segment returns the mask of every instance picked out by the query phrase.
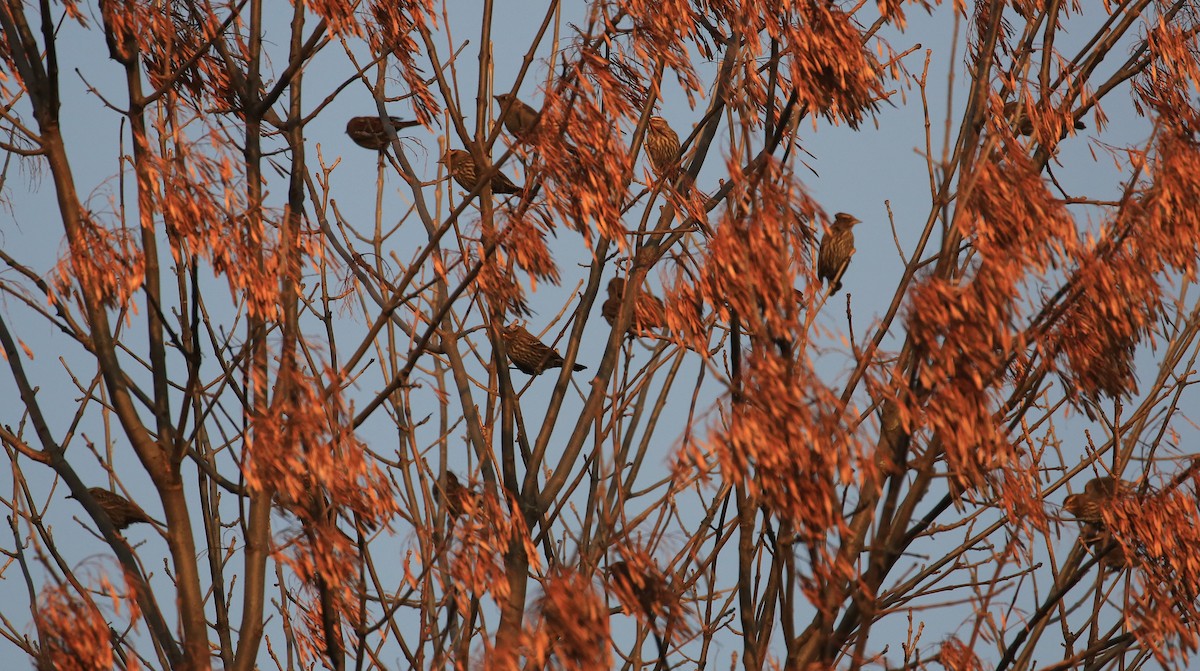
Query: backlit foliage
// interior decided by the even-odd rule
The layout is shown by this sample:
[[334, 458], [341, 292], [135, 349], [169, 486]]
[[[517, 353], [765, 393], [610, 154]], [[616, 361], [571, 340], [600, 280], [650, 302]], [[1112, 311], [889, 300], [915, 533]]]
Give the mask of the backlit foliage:
[[[1200, 518], [1195, 379], [1200, 349], [1200, 103], [1200, 13], [1193, 2], [698, 0], [473, 3], [420, 1], [2, 3], [0, 11], [0, 199], [0, 342], [6, 367], [0, 435], [10, 473], [0, 579], [2, 641], [38, 669], [710, 669], [1187, 669], [1200, 645]], [[114, 529], [64, 495], [92, 488], [126, 494], [155, 521]], [[859, 219], [841, 292], [817, 276], [822, 238], [851, 224]], [[344, 131], [349, 117], [395, 116], [396, 142], [356, 144]], [[463, 157], [521, 185], [479, 180], [465, 171]], [[98, 556], [111, 575], [83, 578]]]
[[546, 206], [557, 215], [555, 219], [584, 235], [585, 240], [590, 240], [592, 231], [613, 240], [624, 241], [620, 208], [625, 196], [624, 185], [632, 168], [627, 149], [615, 122], [629, 118], [646, 99], [644, 93], [622, 81], [620, 74], [613, 72], [597, 51], [600, 47], [584, 39], [573, 67], [575, 71], [552, 88], [545, 96], [539, 130], [534, 140], [534, 147], [540, 156], [541, 177], [546, 180]]
[[55, 274], [60, 295], [69, 295], [75, 287], [88, 301], [105, 305], [125, 307], [139, 288], [144, 274], [144, 260], [131, 232], [126, 229], [111, 230], [88, 214], [85, 213], [75, 238], [68, 242], [67, 257], [61, 261]]
[[574, 572], [561, 572], [549, 575], [542, 585], [543, 594], [539, 602], [540, 620], [536, 620], [529, 632], [531, 655], [544, 663], [551, 654], [565, 669], [577, 669], [581, 671], [607, 669], [611, 668], [611, 653], [609, 647], [610, 626], [607, 610], [588, 577]]
[[41, 645], [36, 657], [37, 669], [76, 669], [80, 671], [106, 671], [113, 667], [114, 655], [109, 639], [108, 623], [96, 605], [74, 596], [64, 588], [49, 588], [40, 595], [35, 621]]

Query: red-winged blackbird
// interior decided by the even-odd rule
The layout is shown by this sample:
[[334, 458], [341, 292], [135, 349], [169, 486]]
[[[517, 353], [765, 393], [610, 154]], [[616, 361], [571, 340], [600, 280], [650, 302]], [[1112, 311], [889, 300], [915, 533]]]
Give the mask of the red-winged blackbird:
[[829, 232], [821, 240], [818, 257], [818, 278], [832, 285], [831, 295], [837, 293], [842, 287], [842, 278], [855, 251], [852, 228], [861, 221], [848, 213], [837, 213]]
[[540, 112], [521, 101], [511, 94], [506, 93], [493, 96], [503, 110], [512, 100], [512, 104], [503, 120], [504, 126], [513, 137], [521, 142], [528, 143], [540, 119]]
[[[346, 126], [346, 132], [355, 143], [365, 148], [380, 151], [384, 150], [391, 142], [383, 122], [378, 116], [359, 116], [350, 118]], [[396, 117], [387, 117], [388, 121], [396, 132], [408, 128], [420, 125], [420, 122], [404, 120]]]
[[[501, 335], [504, 340], [509, 358], [516, 367], [523, 372], [530, 375], [537, 375], [550, 368], [561, 368], [565, 362], [562, 356], [554, 350], [543, 343], [521, 326], [514, 324], [501, 328]], [[586, 369], [585, 365], [576, 363], [573, 368], [576, 372]]]
[[[1004, 115], [1017, 129], [1020, 134], [1024, 136], [1028, 136], [1032, 135], [1034, 130], [1032, 121], [1026, 112], [1022, 102], [1018, 100], [1006, 102], [1004, 108]], [[1086, 130], [1086, 124], [1080, 120], [1074, 120], [1073, 125], [1076, 130]], [[1066, 137], [1067, 133], [1066, 127], [1060, 131], [1060, 139]]]
[[[121, 496], [103, 488], [93, 487], [87, 490], [92, 497], [105, 512], [116, 529], [122, 530], [135, 523], [153, 523], [152, 519], [136, 504]], [[72, 494], [67, 498], [75, 498]]]
[[[463, 150], [450, 150], [439, 162], [446, 165], [448, 172], [458, 184], [469, 191], [475, 191], [478, 180], [478, 174], [476, 166], [470, 152]], [[496, 172], [491, 179], [491, 189], [494, 194], [523, 194], [523, 189], [515, 184], [501, 172]]]
[[677, 134], [662, 117], [655, 116], [649, 119], [645, 139], [645, 145], [646, 155], [653, 170], [656, 174], [663, 175], [675, 169], [678, 164], [678, 155], [680, 148], [680, 142]]
[[[665, 307], [661, 300], [645, 291], [638, 292], [635, 305], [633, 321], [626, 332], [632, 337], [642, 333], [663, 327], [665, 323]], [[610, 325], [614, 323], [619, 313], [624, 297], [626, 279], [619, 277], [613, 277], [608, 284], [608, 292], [609, 298], [602, 304], [601, 311], [602, 315]]]

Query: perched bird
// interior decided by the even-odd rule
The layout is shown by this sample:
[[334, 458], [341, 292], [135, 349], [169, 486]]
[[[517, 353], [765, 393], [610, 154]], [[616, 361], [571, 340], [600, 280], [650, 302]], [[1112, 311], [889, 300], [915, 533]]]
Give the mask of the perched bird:
[[653, 170], [656, 174], [663, 175], [673, 170], [678, 164], [678, 156], [680, 148], [680, 141], [677, 134], [662, 117], [654, 116], [649, 119], [645, 140], [645, 147], [646, 155]]
[[1064, 500], [1063, 509], [1071, 513], [1077, 520], [1083, 523], [1103, 526], [1103, 518], [1101, 512], [1103, 508], [1117, 498], [1130, 495], [1132, 491], [1130, 483], [1119, 481], [1110, 476], [1102, 476], [1091, 479], [1085, 484], [1083, 492], [1070, 495]]
[[[94, 500], [105, 512], [116, 529], [122, 530], [132, 524], [139, 523], [153, 523], [152, 519], [136, 504], [120, 495], [99, 487], [92, 487], [87, 490]], [[75, 498], [72, 494], [67, 498]]]
[[634, 570], [626, 561], [617, 561], [609, 564], [607, 572], [608, 581], [621, 600], [629, 606], [636, 604], [641, 613], [651, 619], [657, 616], [668, 614], [670, 593], [667, 587], [664, 577], [651, 566], [645, 571]]
[[1101, 553], [1101, 563], [1110, 568], [1121, 569], [1134, 565], [1123, 546], [1117, 541], [1104, 522], [1102, 512], [1104, 507], [1111, 506], [1115, 499], [1132, 495], [1133, 487], [1131, 483], [1108, 476], [1102, 476], [1091, 479], [1086, 483], [1082, 492], [1070, 495], [1064, 500], [1063, 508], [1074, 516], [1081, 526], [1080, 541], [1092, 554]]
[[830, 230], [821, 240], [818, 257], [818, 278], [832, 285], [831, 295], [837, 293], [842, 287], [842, 278], [855, 251], [852, 227], [862, 221], [851, 215], [846, 213], [837, 213]]
[[[445, 504], [450, 517], [457, 517], [465, 513], [470, 513], [477, 509], [479, 504], [478, 493], [462, 485], [454, 473], [448, 471], [446, 475], [445, 498]], [[436, 501], [440, 499], [439, 492], [436, 488], [433, 493]]]
[[[645, 291], [640, 291], [635, 304], [633, 321], [629, 326], [627, 333], [630, 337], [663, 327], [665, 323], [665, 307], [661, 300]], [[620, 277], [615, 277], [610, 280], [607, 288], [609, 297], [602, 305], [601, 310], [602, 315], [610, 325], [614, 323], [620, 311], [624, 296], [626, 280]]]
[[[478, 176], [477, 168], [470, 152], [463, 150], [449, 150], [439, 162], [446, 165], [448, 172], [458, 184], [469, 191], [473, 191], [477, 188]], [[512, 194], [523, 195], [523, 189], [512, 182], [507, 176], [500, 172], [496, 172], [490, 180], [492, 192], [496, 194]]]
[[495, 100], [499, 103], [502, 109], [508, 106], [511, 100], [511, 106], [503, 121], [505, 129], [518, 141], [525, 143], [529, 141], [540, 119], [540, 112], [518, 99], [512, 94], [505, 93], [494, 96]]
[[[517, 368], [528, 375], [537, 375], [550, 368], [561, 368], [565, 363], [563, 357], [554, 350], [540, 341], [523, 327], [515, 324], [501, 328], [501, 334], [506, 346], [508, 357]], [[585, 370], [586, 366], [576, 363], [572, 369], [578, 371]]]
[[1104, 501], [1085, 493], [1077, 493], [1069, 495], [1064, 501], [1063, 509], [1070, 513], [1081, 523], [1097, 524], [1102, 522], [1101, 507]]
[[[350, 119], [346, 126], [346, 132], [355, 143], [365, 148], [382, 152], [391, 142], [382, 119], [376, 116], [357, 116]], [[396, 132], [408, 128], [420, 125], [419, 121], [410, 121], [388, 116], [387, 120]]]
[[[1014, 124], [1020, 134], [1024, 136], [1028, 136], [1032, 135], [1034, 130], [1032, 121], [1026, 112], [1022, 102], [1018, 100], [1006, 102], [1003, 109], [1005, 116], [1010, 122]], [[1080, 120], [1075, 120], [1073, 125], [1076, 130], [1086, 130], [1086, 124]], [[1067, 130], [1064, 126], [1060, 133], [1060, 139], [1064, 138], [1067, 134]]]

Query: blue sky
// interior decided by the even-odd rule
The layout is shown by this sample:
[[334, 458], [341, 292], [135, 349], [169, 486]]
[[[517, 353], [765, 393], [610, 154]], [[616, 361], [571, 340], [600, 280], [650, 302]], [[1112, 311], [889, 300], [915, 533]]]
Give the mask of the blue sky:
[[[892, 83], [896, 93], [876, 117], [857, 130], [805, 118], [797, 142], [811, 171], [797, 167], [797, 177], [827, 212], [850, 211], [865, 222], [857, 228], [857, 254], [844, 282], [852, 299], [856, 337], [862, 342], [887, 309], [904, 266], [896, 244], [909, 254], [931, 210], [921, 94], [910, 78]], [[122, 106], [120, 69], [108, 59], [102, 37], [68, 22], [62, 27], [63, 127], [75, 176], [91, 210], [115, 211], [122, 185], [132, 207], [131, 175], [120, 181], [118, 151], [129, 151], [127, 133], [115, 112], [87, 87], [113, 93], [110, 104]], [[344, 218], [362, 231], [370, 231], [376, 216], [377, 156], [351, 144], [343, 132], [347, 117], [374, 113], [374, 102], [361, 82], [353, 82], [305, 129], [310, 171], [318, 171], [318, 156], [335, 168], [329, 175], [330, 192]], [[929, 50], [928, 111], [934, 156], [942, 156], [947, 118], [956, 132], [966, 98], [964, 23], [945, 5], [931, 15], [911, 10], [906, 32], [885, 28], [879, 33], [899, 52], [922, 45], [902, 61], [910, 74], [919, 75]], [[1105, 151], [1108, 146], [1142, 146], [1152, 132], [1149, 121], [1135, 115], [1125, 86], [1102, 101], [1110, 123], [1099, 132], [1090, 114], [1086, 131], [1064, 141], [1051, 169], [1070, 194], [1115, 198], [1125, 177]], [[0, 214], [0, 246], [40, 272], [48, 272], [65, 247], [51, 183], [33, 160], [21, 160], [9, 169], [4, 194], [7, 206]], [[26, 364], [45, 398], [63, 398], [63, 403], [48, 403], [61, 439], [80, 395], [58, 360], [60, 353], [79, 375], [92, 374], [77, 346], [10, 298], [0, 305], [36, 356]], [[498, 1], [492, 36], [495, 93], [509, 90], [543, 13], [540, 2]], [[562, 227], [551, 244], [564, 277], [560, 287], [541, 285], [532, 295], [531, 331], [541, 331], [574, 297], [593, 257], [579, 235]], [[470, 100], [475, 96], [480, 1], [457, 0], [446, 5], [448, 23], [438, 35], [440, 54], [447, 54], [447, 32], [455, 47], [469, 42], [456, 63], [460, 97]], [[845, 294], [829, 302], [820, 317], [818, 373], [836, 387], [854, 365], [846, 343]], [[649, 484], [666, 475], [683, 430], [682, 421], [693, 401], [689, 384], [670, 393], [664, 428], [654, 438], [662, 459], [648, 463], [641, 480]], [[337, 42], [327, 45], [305, 71], [305, 107], [311, 110], [354, 71]], [[102, 545], [77, 526], [83, 510], [61, 502], [49, 510], [63, 553], [74, 562], [87, 562], [105, 553]], [[134, 491], [151, 492], [127, 445], [92, 411], [78, 429], [99, 446], [109, 441], [125, 484]], [[406, 135], [406, 155], [429, 180], [437, 174], [440, 145], [449, 129], [416, 129]], [[683, 137], [702, 116], [704, 101], [693, 109], [670, 75], [665, 78], [660, 112]], [[407, 184], [388, 169], [383, 175], [381, 227], [390, 229], [411, 204]], [[289, 4], [268, 2], [268, 47], [276, 70], [286, 62]], [[162, 540], [143, 529], [133, 533], [160, 588], [167, 585], [158, 556], [166, 551]], [[609, 330], [598, 318], [589, 323], [579, 360], [595, 369]], [[1068, 55], [1090, 36], [1100, 17], [1073, 19], [1055, 46]], [[424, 234], [414, 220], [388, 241], [383, 251], [406, 261]], [[531, 384], [523, 399], [526, 422], [533, 425], [553, 382], [545, 375]], [[396, 427], [382, 414], [362, 427], [361, 436], [373, 446], [395, 444]], [[16, 427], [22, 418], [6, 368], [0, 386], [0, 422]], [[546, 60], [536, 61], [519, 94], [536, 107], [547, 75]], [[697, 186], [713, 191], [724, 167], [721, 154], [713, 152]], [[928, 618], [926, 645], [961, 626], [962, 619]], [[38, 493], [49, 497], [53, 480], [47, 470], [27, 465], [24, 474]], [[0, 597], [7, 603], [25, 603], [24, 589], [11, 575], [0, 581]], [[281, 209], [286, 197], [286, 181], [272, 174], [267, 206]], [[583, 23], [579, 3], [564, 4], [563, 39], [569, 38], [568, 22]], [[709, 382], [697, 404], [703, 413], [723, 390]], [[358, 382], [364, 401], [379, 382], [378, 371], [371, 371]], [[359, 313], [349, 313], [337, 325], [352, 343]], [[884, 350], [897, 351], [904, 339], [899, 325], [883, 342]], [[1064, 434], [1080, 434], [1084, 421], [1077, 415], [1059, 425]], [[345, 43], [363, 63], [368, 60], [366, 44], [349, 37]], [[904, 624], [899, 617], [875, 633], [902, 637]], [[1081, 227], [1095, 226], [1094, 210], [1076, 209]], [[459, 454], [444, 457], [461, 474], [472, 470]], [[701, 366], [693, 360], [684, 366], [681, 379], [696, 379]], [[102, 470], [83, 466], [94, 486], [105, 483]], [[738, 646], [725, 640], [726, 649], [712, 660], [721, 665]], [[411, 119], [411, 109], [398, 102], [388, 112]], [[716, 64], [700, 63], [697, 69], [709, 83]], [[1110, 69], [1123, 61], [1129, 45], [1115, 50]], [[89, 461], [78, 441], [71, 456], [81, 464]], [[873, 20], [873, 2], [858, 14], [863, 24]], [[417, 418], [437, 411], [433, 405], [412, 410]], [[448, 212], [429, 186], [424, 197]], [[310, 321], [308, 335], [321, 339], [320, 325]], [[571, 394], [568, 408], [582, 407], [580, 394]], [[633, 345], [638, 362], [647, 359], [645, 347]], [[402, 94], [403, 85], [393, 80], [387, 93]], [[215, 279], [212, 291], [225, 291], [224, 279]], [[586, 394], [587, 376], [574, 379]], [[1077, 451], [1081, 440], [1063, 437]], [[461, 427], [449, 442], [461, 444]], [[895, 235], [887, 219], [889, 208], [894, 217]], [[146, 506], [152, 516], [161, 517], [155, 506]], [[561, 440], [572, 429], [565, 420]]]

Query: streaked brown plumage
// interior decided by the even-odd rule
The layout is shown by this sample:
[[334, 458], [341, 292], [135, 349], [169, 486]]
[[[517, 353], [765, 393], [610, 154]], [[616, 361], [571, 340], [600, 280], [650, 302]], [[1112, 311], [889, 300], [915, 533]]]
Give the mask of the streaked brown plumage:
[[1096, 497], [1083, 493], [1070, 494], [1064, 501], [1063, 509], [1070, 513], [1079, 521], [1085, 523], [1099, 523], [1103, 518], [1100, 513], [1102, 501]]
[[1121, 480], [1119, 481], [1111, 476], [1101, 476], [1089, 480], [1084, 486], [1084, 492], [1096, 496], [1111, 497], [1131, 495], [1133, 489], [1132, 483]]
[[818, 278], [832, 285], [831, 295], [837, 293], [842, 287], [842, 278], [855, 251], [852, 228], [861, 221], [848, 213], [837, 213], [829, 231], [821, 240], [818, 257]]
[[[501, 335], [504, 340], [509, 358], [516, 367], [523, 372], [530, 375], [537, 375], [550, 368], [561, 368], [565, 362], [562, 356], [554, 350], [540, 341], [523, 327], [515, 324], [501, 328]], [[573, 368], [576, 372], [586, 369], [585, 365], [576, 363]]]
[[[92, 487], [87, 490], [92, 497], [105, 512], [116, 529], [122, 530], [135, 523], [152, 523], [153, 521], [138, 505], [120, 495], [99, 487]], [[75, 498], [72, 494], [67, 498]]]
[[512, 100], [512, 105], [503, 121], [505, 129], [517, 140], [525, 143], [529, 142], [540, 119], [540, 112], [521, 101], [511, 94], [506, 93], [493, 96], [503, 110]]
[[648, 160], [655, 174], [663, 175], [673, 170], [678, 164], [678, 155], [680, 147], [680, 141], [677, 134], [662, 117], [655, 116], [649, 119], [645, 139], [645, 152]]
[[[350, 119], [346, 126], [346, 133], [357, 144], [365, 148], [380, 151], [384, 150], [391, 142], [383, 122], [378, 116], [357, 116]], [[388, 120], [395, 131], [420, 125], [419, 121], [410, 121], [388, 116]]]
[[[447, 511], [451, 517], [457, 517], [465, 513], [471, 513], [478, 509], [479, 503], [479, 494], [474, 491], [463, 486], [453, 472], [447, 472], [446, 477], [445, 495], [444, 499]], [[436, 488], [433, 493], [436, 500], [440, 500], [439, 493]]]
[[[469, 191], [473, 191], [477, 188], [478, 176], [477, 168], [470, 152], [463, 150], [450, 150], [439, 162], [446, 165], [448, 172], [458, 184]], [[494, 194], [523, 194], [523, 189], [501, 172], [496, 172], [491, 179], [491, 189]]]
[[[1019, 133], [1024, 136], [1028, 136], [1032, 135], [1034, 130], [1032, 121], [1026, 112], [1022, 102], [1018, 100], [1006, 102], [1003, 109], [1005, 116], [1017, 129]], [[1080, 120], [1075, 120], [1073, 125], [1076, 130], [1086, 130], [1086, 124]], [[1067, 135], [1067, 129], [1063, 128], [1060, 134], [1060, 139]]]
[[[633, 601], [644, 615], [650, 618], [660, 615], [667, 616], [669, 609], [669, 592], [664, 577], [657, 570], [637, 571], [631, 568], [626, 561], [617, 561], [609, 564], [607, 572], [608, 582], [623, 602]], [[628, 602], [627, 607], [635, 604]]]
[[1109, 568], [1122, 569], [1132, 565], [1124, 548], [1115, 538], [1104, 522], [1102, 510], [1113, 503], [1116, 499], [1132, 495], [1134, 490], [1131, 483], [1108, 476], [1101, 476], [1089, 480], [1085, 485], [1083, 491], [1069, 496], [1064, 500], [1063, 509], [1072, 514], [1081, 525], [1080, 540], [1092, 553], [1104, 552], [1101, 562]]
[[[633, 320], [626, 332], [631, 337], [665, 326], [665, 309], [663, 301], [644, 290], [639, 292], [635, 304]], [[619, 277], [613, 277], [608, 284], [608, 299], [602, 304], [601, 311], [602, 315], [610, 325], [614, 323], [619, 313], [624, 297], [626, 279]]]
[[1130, 495], [1132, 491], [1132, 484], [1124, 481], [1119, 481], [1110, 476], [1102, 476], [1091, 479], [1085, 484], [1083, 492], [1070, 495], [1064, 500], [1063, 509], [1071, 513], [1077, 520], [1083, 523], [1098, 524], [1102, 525], [1103, 521], [1101, 511], [1104, 506], [1111, 504], [1114, 499]]

